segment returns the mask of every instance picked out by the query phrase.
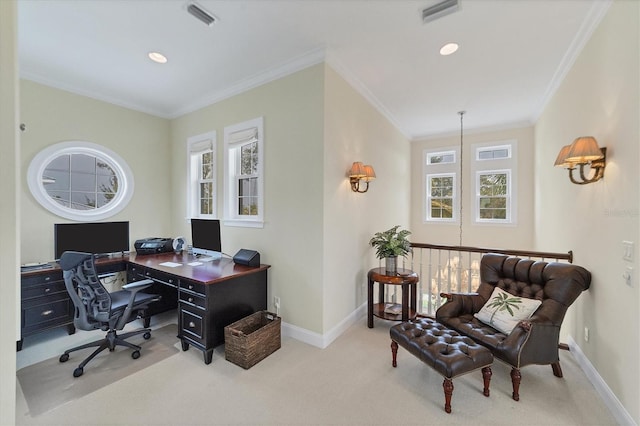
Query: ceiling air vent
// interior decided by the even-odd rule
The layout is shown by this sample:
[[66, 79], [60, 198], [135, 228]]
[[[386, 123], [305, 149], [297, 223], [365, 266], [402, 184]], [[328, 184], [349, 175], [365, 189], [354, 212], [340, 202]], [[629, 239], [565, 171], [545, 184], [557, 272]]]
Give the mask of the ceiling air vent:
[[458, 11], [460, 7], [459, 0], [445, 0], [433, 6], [427, 8], [422, 11], [422, 15], [423, 23], [427, 23], [454, 12]]
[[216, 21], [216, 18], [211, 14], [203, 9], [198, 5], [194, 3], [190, 3], [187, 7], [187, 11], [193, 16], [207, 25], [210, 26]]

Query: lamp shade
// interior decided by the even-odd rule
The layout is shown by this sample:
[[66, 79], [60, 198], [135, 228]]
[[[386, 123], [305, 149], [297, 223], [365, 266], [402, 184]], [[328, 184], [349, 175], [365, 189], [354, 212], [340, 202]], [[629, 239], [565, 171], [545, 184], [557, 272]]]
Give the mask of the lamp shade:
[[570, 149], [564, 161], [574, 163], [586, 163], [603, 158], [604, 156], [595, 139], [590, 136], [576, 138], [570, 147]]
[[362, 179], [367, 182], [374, 180], [376, 177], [375, 171], [371, 165], [366, 165], [365, 164], [364, 169], [366, 176]]
[[567, 145], [563, 146], [558, 155], [555, 161], [554, 166], [561, 167], [567, 167], [571, 165], [571, 163], [566, 160], [568, 156], [569, 152], [571, 148], [571, 145]]
[[367, 175], [365, 169], [365, 167], [362, 162], [354, 162], [349, 172], [349, 177], [352, 178], [356, 178], [360, 179], [366, 177]]

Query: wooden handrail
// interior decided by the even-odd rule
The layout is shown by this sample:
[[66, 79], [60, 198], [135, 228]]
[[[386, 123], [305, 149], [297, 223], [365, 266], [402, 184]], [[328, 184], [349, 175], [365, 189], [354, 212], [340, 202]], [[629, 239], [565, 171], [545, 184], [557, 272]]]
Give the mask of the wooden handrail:
[[439, 250], [468, 252], [481, 253], [495, 253], [515, 256], [562, 260], [566, 260], [571, 264], [573, 261], [573, 252], [569, 251], [566, 253], [542, 252], [506, 249], [484, 248], [467, 246], [451, 246], [411, 242], [410, 247], [415, 248], [434, 249]]

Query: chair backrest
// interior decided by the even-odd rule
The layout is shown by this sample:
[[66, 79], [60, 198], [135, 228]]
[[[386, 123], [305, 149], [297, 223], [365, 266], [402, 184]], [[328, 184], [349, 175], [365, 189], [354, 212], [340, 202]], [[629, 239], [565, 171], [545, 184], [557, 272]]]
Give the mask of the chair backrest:
[[66, 251], [61, 256], [59, 263], [62, 269], [66, 288], [75, 306], [74, 325], [81, 330], [108, 329], [111, 309], [111, 297], [100, 281], [95, 266], [94, 255], [89, 253]]
[[533, 315], [548, 318], [555, 325], [561, 325], [567, 309], [583, 291], [589, 288], [591, 280], [591, 273], [580, 266], [564, 263], [536, 261], [498, 254], [490, 253], [484, 255], [481, 260], [480, 273], [481, 283], [477, 292], [487, 301], [496, 286], [515, 296], [541, 300], [542, 304]]

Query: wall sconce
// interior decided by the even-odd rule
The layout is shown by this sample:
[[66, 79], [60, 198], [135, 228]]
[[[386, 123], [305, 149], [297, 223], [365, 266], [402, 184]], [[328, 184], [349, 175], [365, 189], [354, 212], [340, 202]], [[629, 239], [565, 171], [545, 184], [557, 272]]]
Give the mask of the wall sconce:
[[[576, 138], [571, 145], [567, 145], [562, 148], [557, 157], [554, 166], [568, 168], [570, 181], [575, 184], [582, 185], [595, 182], [603, 178], [604, 174], [606, 155], [606, 148], [600, 148], [597, 143], [594, 137], [588, 136]], [[587, 164], [593, 172], [590, 178], [586, 178], [584, 169]], [[577, 165], [579, 166], [580, 180], [574, 179], [573, 172]]]
[[[352, 191], [362, 193], [367, 192], [369, 185], [370, 181], [376, 178], [375, 172], [372, 166], [368, 165], [365, 165], [361, 162], [354, 162], [349, 172], [349, 177]], [[366, 185], [362, 190], [360, 185], [361, 181], [365, 181]]]

